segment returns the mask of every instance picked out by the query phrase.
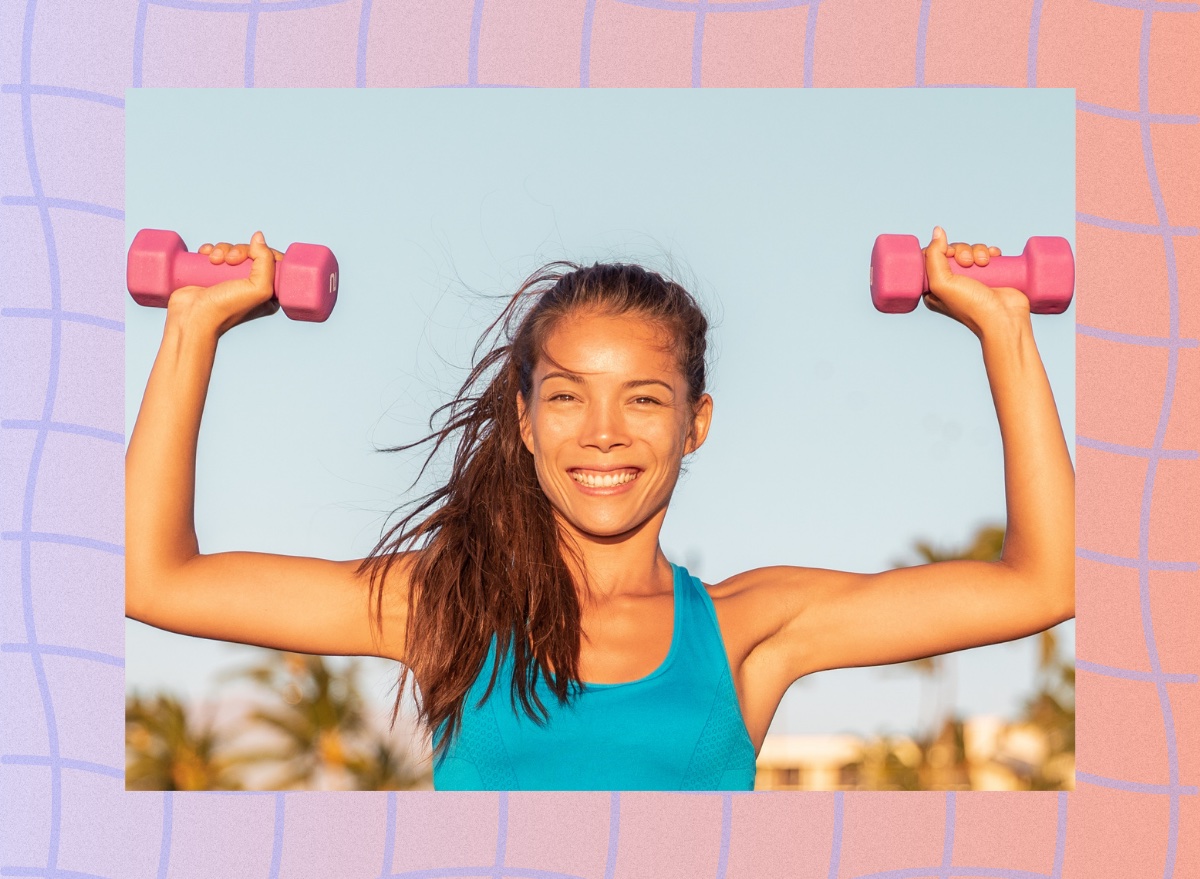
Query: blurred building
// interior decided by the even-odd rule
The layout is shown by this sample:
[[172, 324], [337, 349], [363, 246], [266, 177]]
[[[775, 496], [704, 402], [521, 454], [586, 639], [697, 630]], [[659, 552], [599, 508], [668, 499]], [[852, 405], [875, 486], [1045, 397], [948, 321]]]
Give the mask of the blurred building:
[[755, 790], [924, 790], [953, 789], [988, 790], [1074, 789], [1074, 753], [1054, 753], [1050, 734], [1033, 723], [1008, 723], [998, 717], [987, 715], [947, 722], [936, 738], [922, 743], [907, 736], [865, 738], [854, 735], [768, 735], [758, 757]]

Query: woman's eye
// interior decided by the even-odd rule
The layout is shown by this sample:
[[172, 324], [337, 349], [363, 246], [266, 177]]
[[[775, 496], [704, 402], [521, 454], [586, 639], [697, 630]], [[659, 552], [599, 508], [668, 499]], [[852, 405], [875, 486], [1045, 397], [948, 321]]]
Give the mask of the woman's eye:
[[574, 399], [572, 395], [564, 393], [556, 394], [549, 397], [549, 401], [569, 401]]
[[651, 397], [639, 397], [635, 398], [634, 402], [640, 405], [645, 405], [649, 404], [654, 405], [659, 405], [660, 401]]

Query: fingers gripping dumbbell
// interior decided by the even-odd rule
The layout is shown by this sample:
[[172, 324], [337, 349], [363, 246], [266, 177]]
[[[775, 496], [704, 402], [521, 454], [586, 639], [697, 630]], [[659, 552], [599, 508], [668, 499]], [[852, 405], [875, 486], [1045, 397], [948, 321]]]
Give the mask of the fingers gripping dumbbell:
[[[1074, 284], [1074, 259], [1069, 243], [1062, 237], [1036, 236], [1029, 239], [1021, 255], [1013, 257], [993, 256], [985, 266], [960, 266], [954, 258], [948, 260], [951, 272], [972, 277], [991, 287], [1013, 287], [1023, 292], [1029, 300], [1031, 313], [1056, 314], [1065, 311], [1072, 299]], [[871, 255], [870, 286], [873, 303], [878, 310], [888, 313], [905, 313], [913, 310], [929, 287], [925, 269], [925, 256], [916, 236], [883, 234], [877, 237]]]
[[[166, 230], [142, 229], [133, 239], [127, 258], [127, 287], [133, 299], [141, 305], [165, 307], [173, 290], [186, 286], [212, 286], [223, 281], [249, 277], [252, 261], [248, 259], [238, 265], [212, 264], [207, 255], [189, 252], [179, 234]], [[321, 245], [293, 243], [275, 265], [274, 290], [283, 312], [293, 320], [320, 322], [328, 318], [336, 302], [339, 270], [337, 261], [330, 249]]]

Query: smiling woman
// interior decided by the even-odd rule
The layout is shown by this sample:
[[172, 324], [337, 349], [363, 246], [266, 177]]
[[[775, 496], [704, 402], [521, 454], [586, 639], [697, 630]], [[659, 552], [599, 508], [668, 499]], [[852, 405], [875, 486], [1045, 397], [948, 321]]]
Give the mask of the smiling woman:
[[1009, 531], [998, 562], [952, 561], [868, 575], [795, 567], [758, 568], [707, 586], [664, 556], [658, 537], [685, 458], [703, 445], [714, 413], [706, 390], [707, 319], [688, 291], [658, 274], [634, 265], [553, 263], [528, 278], [481, 340], [474, 368], [454, 399], [440, 410], [444, 424], [415, 445], [455, 449], [449, 479], [412, 505], [363, 560], [345, 562], [237, 552], [200, 555], [192, 521], [197, 433], [218, 337], [239, 323], [270, 313], [275, 259], [259, 233], [249, 245], [204, 247], [212, 262], [253, 260], [250, 278], [174, 291], [160, 348], [127, 452], [127, 614], [172, 631], [309, 653], [383, 656], [403, 662], [400, 693], [410, 671], [420, 690], [419, 711], [435, 746], [434, 781], [437, 789], [751, 789], [756, 755], [786, 688], [813, 671], [898, 662], [1023, 637], [1073, 617], [1073, 472], [1050, 388], [1033, 340], [1028, 299], [1016, 289], [988, 286], [948, 265], [984, 265], [1000, 251], [981, 245], [949, 244], [940, 227], [924, 252], [928, 308], [963, 323], [979, 338], [1004, 444]]

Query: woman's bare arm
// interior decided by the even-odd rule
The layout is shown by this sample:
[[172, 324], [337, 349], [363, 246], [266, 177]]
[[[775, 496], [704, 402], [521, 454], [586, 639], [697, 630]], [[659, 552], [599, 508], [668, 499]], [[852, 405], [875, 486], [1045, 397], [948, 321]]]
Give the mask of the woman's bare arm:
[[359, 561], [333, 561], [245, 552], [200, 554], [194, 523], [195, 467], [199, 430], [219, 337], [237, 323], [275, 312], [278, 306], [270, 301], [275, 263], [260, 237], [248, 247], [255, 260], [250, 280], [226, 282], [213, 288], [184, 288], [171, 294], [162, 343], [152, 369], [126, 454], [126, 616], [174, 632], [300, 652], [335, 655], [379, 655], [401, 660], [407, 613], [407, 564], [394, 565], [384, 586], [382, 638], [369, 622], [367, 577], [356, 573]]
[[748, 573], [736, 590], [742, 606], [759, 615], [759, 650], [771, 660], [760, 664], [789, 683], [808, 673], [823, 669], [892, 663], [1018, 638], [1050, 627], [1074, 616], [1074, 474], [1049, 383], [1034, 340], [1026, 298], [1011, 287], [990, 290], [977, 282], [947, 285], [948, 269], [927, 258], [930, 280], [939, 296], [927, 305], [968, 325], [979, 337], [1003, 443], [1007, 521], [1003, 553], [998, 562], [949, 561], [873, 574], [861, 574], [785, 567]]

